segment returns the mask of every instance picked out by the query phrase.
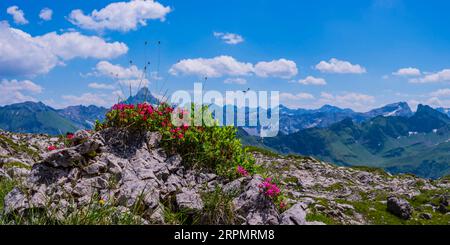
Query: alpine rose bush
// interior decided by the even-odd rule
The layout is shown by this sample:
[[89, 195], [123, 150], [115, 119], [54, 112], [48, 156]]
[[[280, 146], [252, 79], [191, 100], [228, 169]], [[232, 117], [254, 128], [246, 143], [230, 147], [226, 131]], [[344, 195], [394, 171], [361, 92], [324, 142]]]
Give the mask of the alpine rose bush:
[[[142, 103], [137, 105], [119, 104], [114, 105], [107, 114], [105, 122], [101, 123], [97, 121], [95, 129], [100, 130], [111, 127], [122, 128], [127, 128], [131, 130], [156, 131], [161, 133], [162, 137], [161, 144], [169, 154], [173, 154], [177, 153], [181, 155], [185, 165], [195, 168], [197, 167], [210, 169], [214, 171], [219, 175], [232, 179], [255, 172], [256, 171], [253, 157], [244, 150], [241, 143], [236, 136], [236, 129], [233, 127], [220, 127], [214, 120], [207, 107], [199, 107], [191, 106], [192, 114], [182, 109], [176, 109], [166, 103], [162, 103], [158, 105], [153, 105], [146, 103]], [[194, 114], [194, 110], [201, 110], [202, 115], [210, 115], [201, 121], [199, 126], [189, 126], [194, 124], [194, 118], [187, 118], [187, 122], [178, 127], [172, 123], [172, 115], [175, 115], [182, 119]], [[237, 172], [236, 169], [242, 169]]]
[[281, 189], [277, 183], [275, 183], [271, 177], [267, 177], [269, 178], [265, 178], [263, 182], [258, 186], [260, 190], [261, 194], [262, 193], [274, 203], [277, 205], [280, 210], [283, 210], [287, 208], [287, 204], [284, 200], [285, 198], [282, 194], [282, 193]]

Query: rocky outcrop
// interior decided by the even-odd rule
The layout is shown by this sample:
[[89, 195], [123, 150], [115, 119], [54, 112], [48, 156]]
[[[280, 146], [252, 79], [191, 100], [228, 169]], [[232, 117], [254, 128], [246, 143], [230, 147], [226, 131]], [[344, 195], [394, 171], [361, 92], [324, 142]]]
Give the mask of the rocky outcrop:
[[390, 196], [387, 200], [387, 210], [393, 214], [406, 220], [411, 218], [413, 211], [413, 209], [411, 205], [405, 200], [394, 196]]
[[[161, 134], [154, 132], [139, 132], [110, 128], [99, 132], [79, 131], [75, 133], [70, 147], [66, 147], [60, 139], [37, 134], [37, 141], [30, 135], [15, 134], [0, 132], [3, 137], [9, 138], [0, 145], [0, 151], [8, 155], [0, 158], [0, 180], [12, 180], [21, 183], [5, 196], [3, 215], [18, 214], [27, 214], [27, 210], [34, 209], [47, 210], [61, 219], [69, 217], [77, 210], [82, 210], [93, 205], [106, 205], [116, 207], [115, 215], [127, 214], [136, 209], [140, 210], [139, 219], [141, 224], [166, 224], [172, 222], [165, 217], [168, 209], [190, 217], [206, 215], [212, 206], [207, 197], [219, 189], [221, 196], [229, 197], [229, 203], [220, 205], [232, 208], [233, 223], [247, 225], [300, 225], [347, 224], [372, 224], [374, 212], [390, 212], [405, 220], [410, 219], [415, 215], [412, 205], [406, 201], [424, 193], [444, 193], [450, 189], [450, 183], [446, 181], [430, 181], [408, 176], [397, 177], [377, 171], [363, 171], [350, 168], [338, 167], [309, 158], [286, 157], [253, 153], [261, 169], [277, 178], [280, 182], [287, 207], [282, 209], [261, 192], [261, 184], [265, 179], [259, 175], [243, 177], [231, 181], [220, 177], [210, 171], [199, 169], [191, 169], [184, 166], [182, 157], [176, 154], [168, 155], [161, 147]], [[447, 213], [449, 202], [448, 194], [432, 194], [437, 201], [427, 203], [415, 217], [424, 220], [430, 220], [437, 216], [434, 212], [442, 210], [440, 215]], [[18, 146], [26, 146], [34, 149], [18, 154]], [[59, 150], [47, 151], [49, 145], [56, 145]], [[3, 164], [8, 161], [15, 164]], [[370, 216], [363, 212], [371, 212]]]

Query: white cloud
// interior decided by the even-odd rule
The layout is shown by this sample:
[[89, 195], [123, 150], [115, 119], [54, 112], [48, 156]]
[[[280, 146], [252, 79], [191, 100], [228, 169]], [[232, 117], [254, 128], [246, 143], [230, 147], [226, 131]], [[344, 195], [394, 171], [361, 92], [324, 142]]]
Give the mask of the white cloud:
[[402, 68], [397, 71], [392, 73], [393, 75], [398, 76], [419, 76], [421, 75], [421, 71], [419, 69], [410, 67], [408, 68]]
[[414, 100], [409, 100], [408, 103], [413, 111], [417, 110], [417, 107], [419, 104], [428, 105], [435, 108], [440, 107], [446, 108], [450, 108], [450, 99], [443, 99], [436, 97], [431, 97], [424, 100], [418, 100], [412, 99]]
[[366, 69], [360, 65], [354, 65], [347, 61], [337, 60], [339, 59], [333, 58], [328, 61], [322, 61], [318, 64], [317, 64], [315, 68], [320, 71], [324, 73], [329, 73], [348, 74], [359, 74], [366, 73]]
[[119, 82], [122, 86], [123, 84], [123, 89], [129, 92], [130, 86], [131, 88], [133, 93], [136, 92], [135, 90], [142, 88], [146, 86], [150, 83], [149, 80], [145, 79], [126, 79], [124, 80], [120, 80]]
[[280, 93], [280, 96], [281, 100], [286, 100], [284, 101], [291, 100], [311, 100], [315, 98], [312, 94], [306, 93], [299, 93], [295, 94], [289, 93]]
[[141, 88], [148, 85], [150, 82], [148, 79], [144, 78], [144, 71], [140, 70], [137, 66], [133, 65], [129, 66], [130, 67], [125, 67], [105, 61], [100, 61], [96, 66], [93, 73], [91, 75], [110, 77], [109, 78], [117, 79], [119, 84], [124, 90], [129, 91], [131, 85], [131, 89]]
[[214, 32], [213, 35], [217, 38], [221, 39], [222, 40], [226, 43], [231, 45], [235, 45], [244, 42], [244, 38], [240, 35], [232, 33]]
[[29, 80], [20, 81], [14, 80], [2, 80], [0, 84], [0, 105], [2, 105], [27, 101], [37, 101], [29, 94], [38, 94], [42, 92], [43, 88]]
[[295, 62], [294, 62], [290, 60], [282, 59], [278, 59], [280, 60], [274, 60], [270, 62], [259, 62], [255, 65], [254, 69], [257, 76], [264, 77], [275, 77], [287, 79], [291, 78], [297, 75], [298, 74], [298, 70]]
[[312, 76], [309, 76], [304, 79], [300, 80], [299, 79], [299, 83], [305, 85], [326, 85], [327, 83], [325, 79], [321, 78], [316, 78]]
[[319, 104], [331, 104], [343, 108], [349, 108], [353, 109], [357, 111], [367, 111], [375, 102], [375, 97], [370, 95], [359, 93], [351, 92], [347, 92], [342, 94], [334, 95], [329, 93], [323, 92], [319, 101]]
[[95, 72], [99, 75], [101, 75], [113, 78], [122, 79], [134, 79], [141, 78], [143, 75], [143, 71], [139, 69], [138, 68], [137, 66], [133, 65], [127, 68], [120, 65], [111, 64], [110, 62], [106, 61], [101, 61], [96, 65], [95, 70]]
[[66, 60], [72, 59], [77, 57], [86, 58], [90, 58], [105, 59], [114, 58], [128, 52], [128, 48], [126, 44], [118, 42], [109, 43], [97, 36], [86, 36], [76, 32], [72, 32], [64, 33], [60, 35], [54, 32], [52, 32], [42, 36], [36, 37], [36, 41], [40, 42], [48, 47], [52, 53]]
[[115, 30], [125, 32], [132, 30], [136, 30], [139, 26], [147, 26], [147, 20], [153, 20], [157, 19], [164, 21], [167, 14], [171, 12], [171, 7], [166, 7], [159, 3], [152, 0], [132, 0], [128, 2], [118, 2], [112, 3], [99, 10], [94, 10], [91, 14], [85, 15], [82, 10], [78, 9], [72, 11], [69, 16], [69, 21], [74, 24], [84, 29], [95, 30], [99, 31], [104, 30]]
[[12, 16], [15, 23], [21, 25], [27, 24], [29, 23], [27, 19], [26, 19], [23, 11], [17, 6], [12, 6], [8, 7], [6, 12]]
[[211, 58], [184, 59], [175, 64], [170, 68], [169, 73], [173, 75], [193, 75], [211, 77], [216, 78], [226, 76], [246, 76], [254, 74], [260, 77], [276, 77], [288, 79], [296, 75], [298, 72], [295, 62], [284, 59], [276, 60], [269, 62], [259, 62], [255, 65], [238, 61], [234, 58], [230, 56], [225, 56], [223, 55]]
[[450, 97], [450, 89], [448, 88], [444, 88], [446, 89], [440, 89], [429, 94], [432, 96], [435, 97]]
[[72, 32], [60, 34], [53, 32], [40, 36], [33, 37], [29, 34], [18, 29], [11, 28], [4, 22], [0, 24], [0, 75], [34, 75], [47, 73], [56, 66], [64, 61], [76, 58], [102, 58], [107, 59], [116, 57], [126, 53], [128, 49], [127, 45], [119, 42], [109, 43], [102, 39], [96, 36], [86, 36], [76, 32]]
[[58, 57], [51, 53], [49, 48], [41, 43], [36, 41], [32, 36], [18, 29], [11, 28], [5, 23], [0, 23], [0, 75], [32, 75], [46, 73], [58, 64], [59, 60]]
[[232, 57], [228, 56], [219, 56], [214, 58], [208, 59], [203, 58], [191, 59], [186, 59], [182, 60], [175, 64], [170, 68], [169, 73], [173, 75], [177, 75], [181, 74], [188, 75], [194, 75], [211, 77], [234, 76], [241, 76], [250, 75], [253, 71], [253, 65], [250, 63], [244, 63], [238, 61]]
[[50, 21], [52, 19], [53, 11], [54, 10], [47, 8], [45, 8], [40, 11], [39, 16], [42, 20], [46, 21]]
[[97, 83], [93, 82], [95, 83], [91, 83], [87, 86], [90, 88], [97, 89], [104, 89], [108, 90], [112, 89], [111, 90], [115, 88], [114, 86], [110, 84], [101, 83]]
[[412, 83], [434, 83], [446, 81], [450, 81], [450, 69], [444, 69], [444, 70], [434, 73], [428, 74], [420, 78], [410, 79], [409, 81]]
[[63, 107], [73, 105], [83, 105], [87, 106], [90, 105], [105, 106], [109, 106], [114, 103], [114, 100], [111, 95], [106, 94], [90, 93], [83, 93], [85, 94], [77, 95], [65, 95], [61, 96], [64, 101], [62, 103], [59, 107]]
[[224, 80], [224, 83], [229, 84], [240, 84], [242, 85], [247, 83], [247, 80], [242, 78], [228, 78]]

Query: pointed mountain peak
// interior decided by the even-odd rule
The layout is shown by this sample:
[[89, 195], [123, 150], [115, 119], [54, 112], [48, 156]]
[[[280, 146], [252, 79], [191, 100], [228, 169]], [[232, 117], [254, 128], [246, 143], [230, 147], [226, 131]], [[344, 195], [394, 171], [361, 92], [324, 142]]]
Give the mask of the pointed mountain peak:
[[154, 97], [152, 93], [148, 88], [149, 87], [142, 87], [134, 96], [130, 96], [127, 100], [123, 101], [124, 103], [129, 104], [137, 104], [145, 102], [148, 102], [152, 104], [158, 104], [159, 102], [159, 100], [155, 97]]
[[385, 116], [383, 117], [396, 116], [409, 117], [413, 115], [413, 113], [411, 109], [408, 104], [409, 103], [403, 102], [397, 102], [399, 103], [394, 103], [386, 105], [380, 108], [374, 109], [364, 114], [369, 117]]

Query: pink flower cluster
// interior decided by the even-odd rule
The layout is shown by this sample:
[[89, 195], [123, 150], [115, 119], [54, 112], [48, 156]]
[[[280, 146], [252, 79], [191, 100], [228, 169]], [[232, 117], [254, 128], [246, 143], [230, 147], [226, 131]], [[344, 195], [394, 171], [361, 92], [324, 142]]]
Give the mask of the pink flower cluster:
[[243, 167], [241, 166], [237, 166], [237, 173], [241, 175], [242, 176], [246, 177], [250, 175], [249, 174], [247, 170]]
[[47, 147], [48, 152], [49, 151], [53, 151], [58, 150], [58, 147], [54, 146], [55, 145], [51, 145]]
[[264, 193], [267, 196], [271, 198], [275, 198], [279, 195], [281, 191], [277, 184], [272, 182], [272, 178], [266, 178], [263, 182], [263, 183], [259, 185], [260, 191]]
[[74, 138], [74, 134], [70, 133], [67, 133], [66, 136], [67, 139], [72, 140]]

